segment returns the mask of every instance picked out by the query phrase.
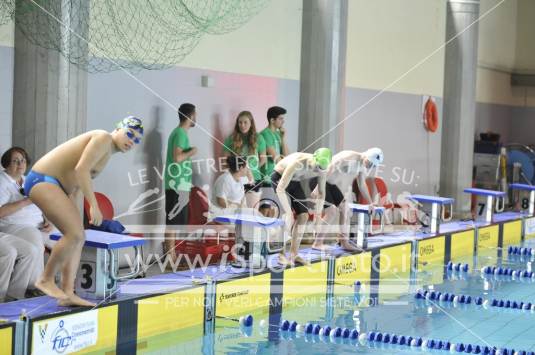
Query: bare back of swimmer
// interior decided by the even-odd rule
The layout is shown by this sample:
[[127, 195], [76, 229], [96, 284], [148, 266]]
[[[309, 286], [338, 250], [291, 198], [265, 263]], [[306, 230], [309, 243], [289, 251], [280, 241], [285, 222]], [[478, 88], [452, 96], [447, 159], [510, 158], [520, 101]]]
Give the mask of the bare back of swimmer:
[[[351, 193], [352, 181], [357, 178], [359, 189], [364, 198], [372, 204], [372, 199], [368, 190], [366, 182], [369, 171], [378, 165], [383, 162], [383, 153], [381, 149], [377, 148], [371, 148], [363, 153], [348, 150], [342, 151], [333, 156], [332, 161], [328, 168], [326, 186], [326, 201], [329, 207], [325, 207], [325, 214], [329, 224], [336, 224], [336, 217], [338, 216], [338, 222], [341, 229], [341, 233], [338, 239], [343, 249], [353, 251], [358, 249], [350, 243], [348, 238], [349, 232], [349, 221], [347, 211], [346, 202], [350, 201], [349, 197]], [[323, 244], [325, 236], [323, 233], [318, 235], [312, 247], [319, 250], [328, 249]]]
[[[90, 223], [99, 226], [102, 221], [102, 215], [95, 197], [91, 180], [103, 170], [111, 155], [117, 152], [127, 152], [136, 144], [140, 143], [144, 128], [140, 119], [130, 116], [120, 122], [117, 129], [110, 133], [102, 130], [89, 131], [71, 139], [52, 150], [35, 163], [27, 177], [24, 189], [27, 196], [42, 210], [44, 214], [62, 233], [62, 237], [54, 247], [43, 273], [36, 283], [36, 287], [46, 294], [57, 299], [61, 306], [93, 306], [94, 304], [79, 297], [74, 293], [74, 283], [85, 238], [82, 219], [76, 205], [77, 195], [80, 191], [90, 204]], [[61, 288], [55, 284], [55, 274], [61, 272]]]
[[[315, 217], [316, 225], [319, 226], [323, 204], [326, 176], [326, 170], [331, 160], [332, 154], [328, 148], [320, 148], [313, 154], [299, 152], [290, 154], [277, 163], [271, 176], [271, 180], [282, 206], [285, 217], [286, 228], [290, 232], [292, 236], [290, 248], [290, 261], [286, 257], [284, 249], [279, 256], [279, 264], [296, 263], [303, 264], [307, 263], [298, 255], [299, 246], [302, 232], [299, 227], [304, 225], [308, 219], [308, 209], [304, 200], [307, 198], [301, 184], [302, 181], [316, 178], [319, 193], [318, 200], [315, 205]], [[293, 212], [296, 212], [296, 222], [293, 221]]]

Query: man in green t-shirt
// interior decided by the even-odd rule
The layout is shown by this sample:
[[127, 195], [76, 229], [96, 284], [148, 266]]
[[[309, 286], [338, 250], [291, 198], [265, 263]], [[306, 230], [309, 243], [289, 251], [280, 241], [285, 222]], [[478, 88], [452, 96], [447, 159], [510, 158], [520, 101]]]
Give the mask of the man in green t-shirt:
[[270, 178], [276, 163], [281, 159], [288, 155], [289, 151], [285, 140], [284, 117], [287, 111], [283, 108], [278, 106], [272, 106], [267, 111], [268, 126], [260, 133], [264, 139], [266, 146], [266, 151], [267, 159], [266, 164], [262, 167], [261, 172], [266, 182], [270, 182]]
[[[196, 110], [194, 105], [189, 103], [184, 103], [178, 108], [179, 124], [171, 133], [168, 140], [165, 172], [164, 176], [165, 192], [166, 225], [178, 226], [187, 224], [188, 219], [187, 208], [191, 186], [192, 178], [191, 157], [197, 153], [197, 148], [190, 146], [188, 134], [189, 129], [195, 126], [196, 120]], [[175, 246], [176, 232], [173, 230], [169, 230], [165, 233], [164, 254], [169, 253], [174, 260], [176, 260]]]

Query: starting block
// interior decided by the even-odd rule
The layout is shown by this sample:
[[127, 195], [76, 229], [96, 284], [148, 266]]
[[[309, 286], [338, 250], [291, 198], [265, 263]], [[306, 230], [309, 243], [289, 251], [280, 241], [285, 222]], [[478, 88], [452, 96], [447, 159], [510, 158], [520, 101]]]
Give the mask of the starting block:
[[276, 218], [270, 218], [258, 215], [250, 214], [243, 214], [237, 213], [236, 214], [217, 216], [213, 220], [220, 223], [229, 223], [235, 225], [236, 240], [243, 240], [249, 242], [251, 247], [248, 262], [248, 266], [251, 268], [261, 268], [266, 265], [266, 261], [261, 252], [262, 248], [262, 244], [268, 240], [269, 233], [269, 229], [274, 228], [278, 228], [284, 225], [284, 221]]
[[468, 188], [463, 191], [465, 192], [477, 196], [477, 211], [475, 219], [476, 222], [493, 223], [493, 216], [496, 211], [498, 213], [503, 211], [505, 207], [505, 192], [500, 191], [488, 190], [476, 188]]
[[533, 216], [535, 211], [535, 186], [533, 185], [521, 184], [515, 183], [510, 185], [511, 190], [518, 190], [524, 192], [529, 192], [529, 198], [521, 198], [520, 211], [521, 212], [529, 216]]
[[[418, 203], [419, 209], [422, 212], [430, 219], [423, 231], [426, 233], [439, 233], [441, 223], [451, 221], [453, 213], [453, 205], [454, 199], [434, 196], [420, 195], [410, 195], [408, 198]], [[446, 212], [449, 211], [449, 217], [446, 217]]]
[[[351, 217], [350, 234], [351, 239], [355, 240], [357, 248], [367, 249], [367, 240], [368, 236], [383, 233], [385, 221], [384, 217], [385, 207], [375, 207], [371, 213], [370, 210], [370, 205], [366, 205], [349, 203], [348, 206], [352, 218], [356, 214], [356, 224]], [[380, 223], [378, 228], [374, 228], [373, 222], [378, 215], [380, 219]]]
[[[117, 290], [117, 281], [135, 277], [140, 273], [142, 261], [140, 256], [141, 248], [146, 242], [143, 238], [88, 229], [85, 232], [85, 241], [76, 278], [75, 285], [76, 292], [78, 296], [95, 299], [105, 299], [113, 296]], [[118, 275], [119, 266], [118, 268], [119, 249], [134, 247], [135, 255], [134, 259], [135, 263], [134, 268], [131, 273], [121, 276]], [[61, 238], [61, 234], [51, 234], [49, 239], [57, 241]]]

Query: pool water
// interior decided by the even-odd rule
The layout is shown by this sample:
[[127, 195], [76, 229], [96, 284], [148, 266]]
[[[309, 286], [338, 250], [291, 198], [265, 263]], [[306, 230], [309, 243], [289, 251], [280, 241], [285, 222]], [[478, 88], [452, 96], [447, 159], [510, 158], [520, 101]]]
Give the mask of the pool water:
[[[420, 289], [459, 295], [468, 295], [490, 300], [499, 299], [521, 302], [535, 302], [535, 281], [514, 280], [509, 277], [482, 276], [480, 268], [487, 265], [498, 265], [509, 268], [531, 270], [531, 258], [509, 257], [507, 251], [488, 250], [475, 257], [459, 261], [471, 265], [469, 273], [444, 272], [444, 264], [425, 265], [426, 270], [382, 281], [379, 296], [371, 300], [368, 295], [377, 293], [368, 285], [363, 286], [360, 297], [356, 297], [348, 286], [346, 292], [337, 292], [331, 300], [327, 300], [324, 294], [295, 301], [283, 307], [281, 313], [270, 317], [265, 311], [253, 312], [254, 326], [248, 329], [240, 328], [235, 321], [220, 319], [216, 320], [216, 330], [214, 336], [184, 337], [180, 334], [160, 336], [162, 346], [159, 351], [154, 350], [146, 353], [170, 354], [187, 352], [191, 353], [264, 354], [334, 354], [357, 353], [361, 354], [438, 353], [448, 353], [443, 350], [432, 350], [373, 342], [354, 342], [344, 339], [306, 335], [298, 332], [283, 332], [278, 329], [281, 320], [297, 321], [300, 325], [309, 322], [343, 328], [356, 329], [361, 333], [377, 332], [416, 337], [474, 345], [530, 351], [535, 351], [535, 313], [530, 311], [478, 306], [473, 303], [468, 305], [414, 298], [416, 291]], [[526, 246], [535, 247], [535, 242], [531, 241]], [[138, 345], [138, 354], [144, 352]]]

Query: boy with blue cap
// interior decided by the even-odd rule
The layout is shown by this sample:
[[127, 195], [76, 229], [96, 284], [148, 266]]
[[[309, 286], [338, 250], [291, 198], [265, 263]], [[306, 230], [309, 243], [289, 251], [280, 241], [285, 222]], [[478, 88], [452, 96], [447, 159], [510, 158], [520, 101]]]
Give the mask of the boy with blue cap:
[[[84, 229], [80, 211], [77, 206], [77, 198], [81, 192], [89, 204], [90, 224], [97, 226], [101, 225], [103, 217], [98, 205], [91, 181], [103, 170], [112, 154], [119, 152], [126, 153], [141, 142], [143, 131], [142, 121], [138, 117], [129, 116], [118, 123], [113, 133], [102, 130], [92, 130], [77, 136], [65, 142], [46, 154], [34, 164], [25, 181], [24, 192], [40, 209], [48, 220], [60, 230], [62, 237], [54, 246], [43, 273], [34, 285], [46, 295], [56, 298], [60, 306], [94, 306], [94, 304], [77, 296], [74, 291], [74, 284], [85, 239]], [[61, 288], [55, 284], [55, 274], [61, 272]]]

